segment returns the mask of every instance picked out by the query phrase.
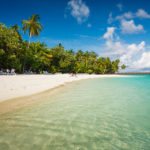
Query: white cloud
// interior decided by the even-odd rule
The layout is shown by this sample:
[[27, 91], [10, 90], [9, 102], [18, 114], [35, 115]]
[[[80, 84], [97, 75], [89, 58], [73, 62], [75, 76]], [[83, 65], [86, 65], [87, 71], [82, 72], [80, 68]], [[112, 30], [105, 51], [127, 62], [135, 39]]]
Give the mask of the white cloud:
[[137, 33], [145, 31], [144, 30], [143, 26], [140, 24], [139, 24], [136, 26], [133, 20], [128, 21], [126, 20], [121, 20], [121, 29], [123, 34], [130, 34]]
[[116, 20], [129, 19], [137, 18], [150, 19], [150, 14], [149, 14], [143, 9], [138, 9], [137, 12], [133, 13], [134, 12], [128, 12], [124, 13], [121, 15], [116, 16], [115, 19]]
[[[136, 69], [137, 70], [141, 68], [144, 68], [149, 67], [150, 69], [150, 52], [146, 53], [145, 50], [145, 43], [143, 40], [141, 43], [137, 44], [133, 43], [134, 44], [130, 44], [124, 43], [120, 41], [113, 41], [107, 40], [104, 46], [104, 49], [105, 51], [102, 56], [105, 57], [110, 57], [111, 59], [115, 59], [119, 58], [120, 60], [120, 65], [125, 64], [131, 71], [131, 72]], [[127, 68], [126, 71], [128, 71]], [[142, 54], [142, 58], [141, 56]]]
[[132, 65], [133, 60], [134, 56], [135, 56], [140, 53], [143, 52], [144, 52], [145, 48], [145, 43], [143, 40], [141, 43], [137, 44], [134, 43], [130, 44], [124, 43], [120, 41], [116, 41], [108, 40], [105, 42], [104, 48], [106, 52], [102, 55], [104, 56], [108, 56], [112, 58], [116, 58], [116, 57], [120, 58], [121, 64]]
[[143, 52], [143, 53], [140, 59], [134, 62], [133, 64], [134, 68], [150, 68], [150, 52]]
[[105, 44], [104, 48], [106, 52], [104, 52], [103, 56], [112, 57], [110, 58], [120, 57], [120, 55], [124, 54], [125, 50], [126, 52], [125, 45], [119, 41], [117, 41], [107, 40]]
[[81, 0], [70, 0], [68, 3], [68, 7], [71, 11], [71, 15], [75, 18], [76, 18], [78, 23], [81, 23], [87, 20], [88, 16], [89, 18], [90, 11], [89, 7]]
[[122, 4], [118, 3], [120, 4], [117, 4], [118, 9], [119, 9], [121, 12], [123, 8]]
[[105, 37], [106, 41], [103, 48], [104, 49], [103, 54], [101, 53], [103, 57], [111, 57], [109, 58], [114, 59], [119, 58], [120, 60], [120, 65], [125, 64], [129, 68], [125, 70], [127, 71], [132, 71], [130, 72], [137, 70], [141, 68], [149, 67], [150, 69], [150, 52], [145, 52], [146, 48], [145, 43], [145, 41], [140, 42], [139, 44], [133, 43], [130, 44], [122, 42], [120, 39], [116, 38], [117, 36], [117, 34], [114, 38], [113, 34], [116, 34], [114, 30], [112, 36], [109, 36], [112, 38], [106, 38]]
[[109, 16], [108, 21], [107, 19], [108, 24], [111, 24], [113, 21], [112, 13], [110, 13]]
[[150, 18], [150, 14], [148, 14], [145, 10], [141, 9], [137, 9], [139, 10], [136, 12], [136, 17], [143, 18]]
[[125, 19], [129, 19], [134, 18], [134, 14], [131, 12], [127, 12], [121, 15], [115, 17], [117, 18], [114, 19], [118, 20]]
[[130, 44], [125, 47], [126, 51], [120, 58], [120, 62], [123, 64], [124, 64], [132, 66], [133, 58], [134, 57], [140, 52], [145, 50], [145, 43], [143, 40], [141, 43], [137, 45], [138, 44]]
[[133, 17], [133, 16], [132, 12], [126, 12], [128, 13], [124, 13], [124, 17], [128, 19], [134, 18]]
[[115, 31], [115, 27], [109, 27], [108, 26], [107, 31], [103, 36], [103, 38], [108, 39], [112, 39], [113, 37], [113, 35]]

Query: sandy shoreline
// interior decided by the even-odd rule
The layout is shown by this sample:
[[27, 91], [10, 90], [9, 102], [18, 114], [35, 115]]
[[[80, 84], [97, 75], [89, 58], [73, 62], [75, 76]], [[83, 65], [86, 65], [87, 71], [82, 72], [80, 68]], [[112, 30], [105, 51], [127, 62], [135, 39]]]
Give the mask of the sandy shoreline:
[[76, 76], [72, 77], [71, 75], [67, 74], [57, 74], [55, 75], [24, 75], [4, 76], [0, 76], [0, 114], [3, 113], [7, 112], [12, 109], [15, 108], [17, 108], [21, 106], [28, 105], [28, 103], [33, 103], [33, 101], [37, 101], [33, 99], [35, 98], [36, 100], [36, 96], [41, 93], [49, 90], [54, 89], [60, 86], [70, 82], [77, 81], [85, 79], [100, 78], [119, 77], [125, 77], [121, 75], [96, 75], [80, 74]]

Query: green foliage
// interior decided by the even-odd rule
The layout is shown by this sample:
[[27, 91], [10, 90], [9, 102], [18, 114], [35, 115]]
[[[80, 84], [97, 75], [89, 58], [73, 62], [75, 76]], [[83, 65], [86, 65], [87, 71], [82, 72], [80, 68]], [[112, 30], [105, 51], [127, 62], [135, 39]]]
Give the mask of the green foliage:
[[52, 66], [56, 66], [54, 67], [58, 70], [56, 71], [60, 71], [60, 63], [61, 59], [64, 59], [65, 53], [65, 51], [61, 44], [59, 44], [59, 45], [50, 49], [50, 53], [53, 57], [52, 61], [53, 60], [51, 63]]
[[42, 24], [39, 22], [37, 21], [40, 19], [39, 15], [32, 15], [30, 19], [29, 17], [28, 20], [23, 20], [22, 23], [23, 27], [22, 28], [24, 33], [26, 33], [27, 29], [28, 30], [30, 39], [29, 38], [29, 43], [30, 45], [30, 40], [32, 36], [38, 36], [43, 29], [42, 28]]
[[[98, 57], [98, 56], [95, 52], [91, 51], [90, 53], [89, 51], [83, 52], [82, 50], [78, 50], [76, 53], [72, 50], [65, 50], [63, 46], [60, 43], [58, 46], [52, 47], [50, 50], [44, 43], [38, 42], [33, 42], [31, 43], [23, 40], [21, 36], [20, 31], [21, 30], [18, 25], [13, 25], [10, 27], [6, 27], [4, 24], [0, 23], [0, 68], [6, 69], [10, 69], [15, 68], [18, 73], [23, 73], [25, 70], [30, 71], [28, 70], [38, 73], [42, 74], [44, 70], [49, 72], [52, 73], [60, 72], [65, 73], [73, 73], [71, 72], [78, 73], [86, 73], [93, 74], [91, 73], [102, 74], [109, 74], [113, 73], [118, 72], [119, 67], [119, 59], [112, 61], [107, 57], [108, 58]], [[24, 32], [29, 31], [29, 36], [38, 36], [40, 31], [42, 30], [41, 24], [36, 20], [40, 19], [38, 15], [32, 15], [29, 19], [22, 22], [23, 26], [23, 30]], [[120, 68], [125, 69], [126, 65], [122, 65]]]
[[70, 53], [67, 51], [66, 50], [63, 59], [62, 57], [59, 63], [61, 70], [61, 72], [74, 72], [75, 64], [75, 60], [76, 62], [75, 57], [72, 53]]
[[54, 72], [55, 74], [57, 70], [56, 70], [55, 66], [51, 66], [50, 71], [50, 72], [54, 74]]
[[125, 69], [127, 67], [124, 65], [125, 64], [121, 65], [121, 69]]
[[0, 68], [17, 68], [15, 69], [19, 70], [21, 69], [21, 65], [19, 64], [19, 60], [20, 61], [18, 56], [21, 51], [21, 42], [20, 35], [15, 30], [11, 28], [7, 28], [5, 25], [1, 24], [0, 27]]
[[15, 68], [17, 72], [24, 72], [24, 70], [28, 70], [32, 69], [37, 72], [39, 72], [39, 70], [47, 69], [50, 65], [51, 59], [52, 59], [52, 55], [50, 54], [50, 50], [48, 50], [45, 44], [39, 42], [35, 43], [34, 42], [30, 44], [30, 47], [28, 47], [28, 43], [26, 41], [22, 41], [22, 40], [21, 36], [19, 32], [19, 28], [16, 26], [12, 26], [9, 28], [2, 24], [0, 26], [0, 68], [5, 68], [3, 69], [10, 68], [8, 69]]
[[87, 73], [92, 74], [93, 72], [93, 70], [89, 69], [87, 72]]
[[118, 72], [119, 66], [118, 66], [120, 62], [120, 60], [118, 59], [112, 62], [112, 73]]
[[26, 69], [30, 70], [28, 69], [33, 68], [31, 69], [37, 72], [39, 72], [39, 70], [47, 70], [47, 69], [50, 65], [51, 60], [52, 56], [51, 54], [50, 56], [50, 52], [47, 48], [45, 44], [39, 42], [35, 43], [36, 42], [33, 42], [31, 43], [29, 48], [27, 48], [28, 54], [27, 58], [28, 56], [28, 58], [26, 62]]

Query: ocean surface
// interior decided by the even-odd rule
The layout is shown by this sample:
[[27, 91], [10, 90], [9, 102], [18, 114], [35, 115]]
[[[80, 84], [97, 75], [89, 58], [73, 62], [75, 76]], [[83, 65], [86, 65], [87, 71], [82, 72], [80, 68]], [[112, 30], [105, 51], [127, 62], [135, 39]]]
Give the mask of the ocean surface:
[[0, 150], [150, 150], [150, 75], [132, 75], [134, 76], [112, 78], [108, 78], [84, 80], [77, 82], [75, 82], [59, 89], [52, 94], [48, 98], [41, 102], [28, 107], [5, 114], [0, 115]]

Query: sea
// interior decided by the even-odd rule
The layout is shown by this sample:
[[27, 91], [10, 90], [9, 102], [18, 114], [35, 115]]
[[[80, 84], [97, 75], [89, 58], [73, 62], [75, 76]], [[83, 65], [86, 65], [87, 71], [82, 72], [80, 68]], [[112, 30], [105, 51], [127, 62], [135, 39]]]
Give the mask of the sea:
[[38, 103], [0, 115], [0, 150], [150, 150], [150, 75], [127, 75], [122, 77], [91, 79], [77, 81], [60, 88], [51, 94], [45, 99]]

